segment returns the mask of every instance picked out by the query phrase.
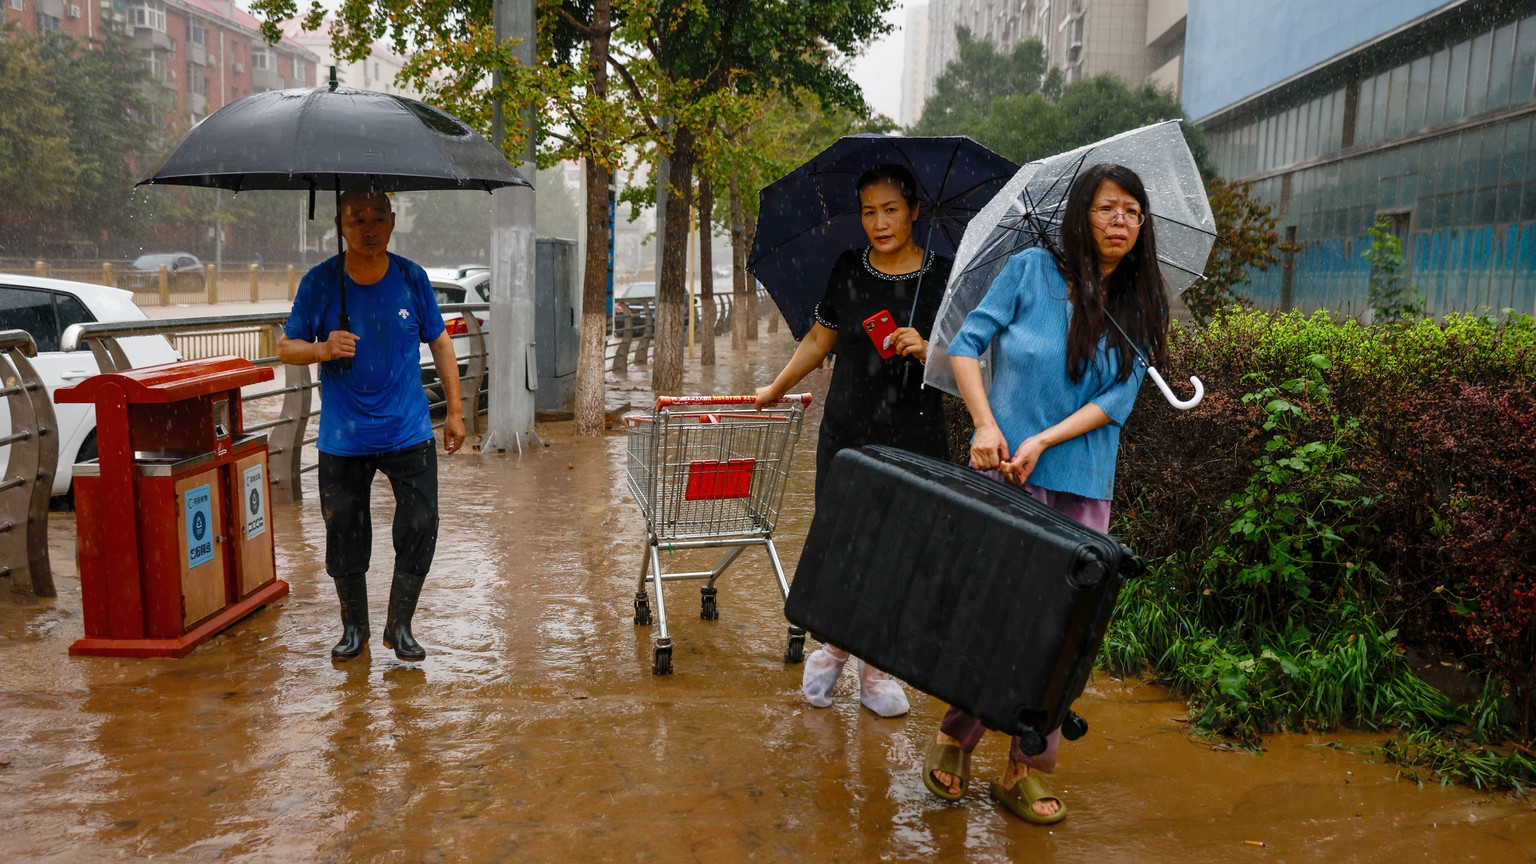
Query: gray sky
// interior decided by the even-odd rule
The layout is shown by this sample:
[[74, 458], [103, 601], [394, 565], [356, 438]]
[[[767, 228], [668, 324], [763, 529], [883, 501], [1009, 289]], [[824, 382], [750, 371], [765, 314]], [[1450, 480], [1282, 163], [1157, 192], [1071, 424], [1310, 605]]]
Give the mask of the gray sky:
[[909, 118], [898, 117], [901, 99], [902, 68], [904, 59], [904, 30], [906, 0], [897, 0], [894, 9], [885, 16], [896, 29], [886, 37], [873, 45], [862, 55], [855, 60], [850, 73], [863, 90], [866, 100], [875, 111], [883, 114], [898, 122], [909, 122]]

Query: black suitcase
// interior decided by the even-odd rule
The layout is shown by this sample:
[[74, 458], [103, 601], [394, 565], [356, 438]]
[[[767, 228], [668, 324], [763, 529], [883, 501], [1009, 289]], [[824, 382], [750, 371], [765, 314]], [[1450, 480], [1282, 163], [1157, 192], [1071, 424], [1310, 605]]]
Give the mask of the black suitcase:
[[1114, 538], [1087, 528], [1030, 497], [1023, 489], [987, 478], [970, 469], [893, 448], [876, 446], [842, 451], [834, 459], [785, 605], [787, 619], [921, 690], [977, 716], [989, 728], [1020, 736], [1025, 752], [1042, 752], [1046, 733], [1061, 725], [1067, 738], [1077, 738], [1087, 727], [1069, 708], [1084, 689], [1122, 582], [1144, 570], [1142, 561]]

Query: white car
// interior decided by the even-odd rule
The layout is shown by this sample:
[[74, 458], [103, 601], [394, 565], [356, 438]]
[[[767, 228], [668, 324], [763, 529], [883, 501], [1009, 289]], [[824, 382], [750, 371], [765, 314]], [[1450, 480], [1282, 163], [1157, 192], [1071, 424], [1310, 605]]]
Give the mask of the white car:
[[[95, 357], [88, 349], [60, 352], [60, 338], [67, 327], [77, 323], [146, 321], [146, 315], [133, 302], [131, 292], [105, 286], [20, 275], [0, 274], [0, 329], [20, 329], [32, 334], [39, 354], [31, 359], [51, 398], [57, 389], [73, 385], [99, 372]], [[80, 404], [54, 404], [59, 437], [58, 468], [54, 476], [52, 495], [67, 495], [71, 485], [72, 467], [76, 462], [97, 458], [94, 407]], [[178, 353], [164, 336], [131, 337], [120, 342], [134, 368], [180, 361]], [[9, 405], [0, 399], [0, 429], [10, 430]], [[0, 448], [0, 466], [9, 458], [8, 448]]]
[[[490, 269], [472, 265], [456, 268], [428, 268], [427, 272], [439, 305], [489, 302]], [[420, 360], [423, 384], [428, 387], [433, 402], [442, 398], [435, 386], [436, 374], [429, 345], [423, 344], [420, 348]], [[470, 339], [454, 338], [453, 342], [461, 376], [467, 374], [472, 345]], [[469, 332], [461, 312], [445, 312], [443, 316], [447, 334], [454, 336]], [[475, 313], [475, 318], [483, 330], [489, 313]], [[486, 389], [482, 382], [482, 392]]]

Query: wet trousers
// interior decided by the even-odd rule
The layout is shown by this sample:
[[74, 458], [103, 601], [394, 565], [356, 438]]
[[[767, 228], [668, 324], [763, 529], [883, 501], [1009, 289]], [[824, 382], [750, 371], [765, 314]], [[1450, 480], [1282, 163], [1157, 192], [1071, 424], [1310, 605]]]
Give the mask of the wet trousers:
[[424, 578], [430, 569], [435, 550], [439, 522], [437, 460], [434, 438], [420, 444], [390, 453], [361, 456], [341, 456], [319, 453], [318, 482], [326, 531], [326, 565], [328, 574], [336, 578], [365, 573], [369, 569], [372, 543], [371, 488], [375, 475], [381, 471], [391, 483], [396, 504], [393, 526], [393, 539], [396, 558], [393, 571]]
[[[1026, 483], [1024, 488], [1037, 500], [1088, 527], [1101, 532], [1107, 532], [1110, 515], [1110, 501], [1091, 499], [1069, 493], [1042, 489]], [[939, 726], [942, 733], [960, 742], [961, 748], [969, 754], [979, 742], [986, 731], [980, 719], [951, 706]], [[1043, 773], [1054, 773], [1061, 735], [1059, 727], [1047, 735], [1045, 752], [1032, 756], [1023, 754], [1018, 737], [1013, 737], [1010, 748], [1010, 760]], [[1005, 482], [999, 471], [982, 472], [993, 479]]]

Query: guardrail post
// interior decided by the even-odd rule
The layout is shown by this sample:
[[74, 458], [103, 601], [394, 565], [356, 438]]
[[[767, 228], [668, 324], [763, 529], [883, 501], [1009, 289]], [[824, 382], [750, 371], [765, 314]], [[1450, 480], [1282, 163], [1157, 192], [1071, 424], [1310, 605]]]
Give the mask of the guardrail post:
[[102, 267], [102, 284], [109, 287], [115, 287], [115, 283], [112, 264], [109, 262], [103, 262]]
[[487, 341], [478, 318], [472, 312], [466, 312], [461, 315], [466, 327], [470, 348], [466, 374], [461, 382], [461, 406], [466, 425], [466, 434], [482, 434], [486, 431], [480, 415], [479, 401], [488, 363]]
[[642, 304], [644, 309], [644, 319], [640, 325], [633, 362], [637, 365], [647, 365], [649, 354], [650, 343], [655, 327], [657, 310], [655, 301], [648, 301]]
[[626, 314], [622, 328], [618, 322], [619, 313], [616, 308], [615, 313], [613, 332], [616, 345], [611, 367], [613, 373], [620, 374], [627, 372], [633, 332], [633, 316]]
[[218, 290], [219, 272], [217, 266], [213, 264], [208, 264], [205, 280], [206, 295], [208, 304], [217, 304], [218, 300]]
[[250, 302], [255, 303], [259, 302], [260, 298], [259, 276], [260, 270], [259, 265], [253, 262], [249, 266], [250, 283], [249, 287], [250, 297]]
[[0, 333], [4, 348], [0, 355], [0, 376], [11, 419], [8, 461], [0, 481], [0, 577], [8, 577], [10, 602], [30, 606], [39, 596], [56, 597], [47, 542], [47, 516], [58, 447], [53, 409], [45, 387], [25, 355], [36, 351], [30, 335], [16, 330]]
[[169, 270], [167, 266], [163, 264], [158, 267], [158, 280], [160, 301], [160, 305], [165, 306], [170, 305], [170, 291]]
[[34, 274], [38, 277], [46, 277], [48, 274], [48, 266], [45, 261], [39, 259], [34, 262]]
[[309, 366], [285, 365], [284, 394], [281, 418], [284, 422], [274, 427], [269, 435], [269, 468], [274, 502], [285, 503], [297, 502], [302, 499], [301, 472], [301, 459], [312, 402], [312, 380]]
[[287, 298], [290, 302], [294, 300], [296, 296], [297, 281], [297, 275], [295, 267], [291, 264], [286, 267], [287, 277]]

